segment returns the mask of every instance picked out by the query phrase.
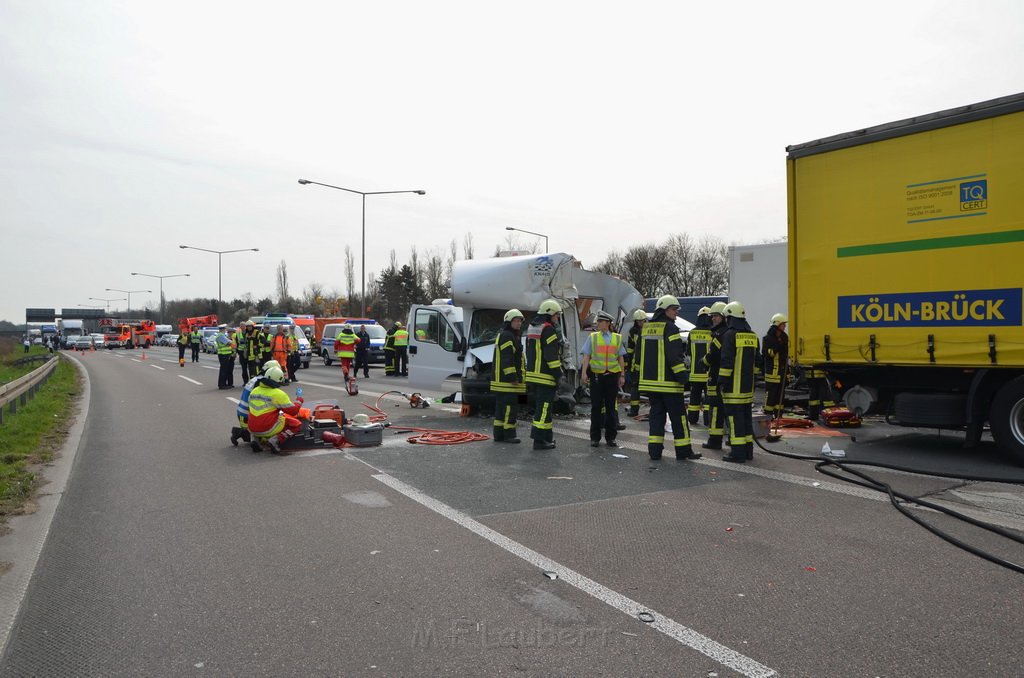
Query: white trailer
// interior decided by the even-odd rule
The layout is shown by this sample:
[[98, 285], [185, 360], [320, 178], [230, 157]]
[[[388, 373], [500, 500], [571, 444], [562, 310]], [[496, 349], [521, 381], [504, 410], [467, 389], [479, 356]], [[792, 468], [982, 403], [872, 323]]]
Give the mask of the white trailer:
[[452, 272], [452, 302], [414, 306], [410, 310], [408, 320], [410, 335], [410, 387], [438, 391], [446, 378], [460, 379], [464, 403], [489, 406], [494, 401], [488, 390], [493, 372], [494, 343], [503, 323], [503, 316], [509, 309], [518, 308], [528, 323], [544, 299], [555, 298], [563, 309], [559, 330], [565, 343], [562, 359], [564, 378], [559, 385], [558, 398], [564, 407], [573, 408], [580, 385], [580, 348], [599, 310], [615, 316], [620, 332], [628, 332], [633, 311], [643, 308], [644, 299], [633, 286], [615, 277], [585, 270], [573, 256], [565, 253], [547, 254], [462, 261], [456, 263]]
[[777, 313], [788, 314], [788, 242], [735, 246], [729, 248], [729, 300], [741, 302], [745, 307], [747, 319], [753, 331], [759, 336], [763, 336], [769, 328], [771, 317]]

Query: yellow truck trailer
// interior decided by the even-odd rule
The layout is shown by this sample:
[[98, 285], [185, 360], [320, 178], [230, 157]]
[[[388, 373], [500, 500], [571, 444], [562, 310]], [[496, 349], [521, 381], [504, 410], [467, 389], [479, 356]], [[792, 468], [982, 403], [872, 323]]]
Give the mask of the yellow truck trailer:
[[787, 147], [790, 333], [794, 357], [802, 366], [824, 368], [854, 409], [887, 413], [895, 424], [966, 429], [968, 443], [977, 443], [987, 421], [998, 445], [1024, 464], [1024, 326], [1022, 322], [1022, 287], [1024, 283], [1024, 93]]

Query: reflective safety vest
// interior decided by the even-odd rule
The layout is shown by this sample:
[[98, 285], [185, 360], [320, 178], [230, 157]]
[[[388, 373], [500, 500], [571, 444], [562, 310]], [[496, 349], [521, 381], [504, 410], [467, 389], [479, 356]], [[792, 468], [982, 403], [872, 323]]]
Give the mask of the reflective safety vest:
[[234, 347], [230, 338], [226, 333], [218, 333], [215, 339], [216, 351], [218, 355], [231, 355], [234, 351]]
[[242, 330], [237, 330], [232, 336], [239, 354], [245, 355], [246, 345], [246, 336]]
[[409, 341], [409, 332], [403, 328], [395, 331], [394, 336], [394, 347], [403, 347], [408, 345]]
[[281, 353], [288, 354], [288, 337], [284, 335], [278, 335], [276, 334], [271, 337], [271, 353]]
[[180, 335], [177, 340], [177, 343], [183, 346], [187, 346], [190, 342], [190, 334], [184, 333]]
[[190, 343], [195, 344], [201, 344], [202, 338], [202, 333], [197, 330], [194, 331], [189, 334], [190, 339]]
[[600, 332], [592, 332], [590, 338], [591, 356], [589, 366], [593, 374], [603, 374], [607, 372], [616, 373], [621, 371], [618, 360], [618, 355], [621, 344], [621, 336], [613, 332], [609, 333], [609, 342], [605, 344], [604, 335]]
[[298, 404], [292, 403], [289, 397], [283, 390], [260, 383], [249, 393], [248, 404], [249, 408], [248, 427], [255, 434], [268, 436], [277, 434], [285, 428], [285, 414], [296, 414], [299, 408]]
[[339, 358], [354, 358], [355, 354], [355, 347], [360, 340], [356, 335], [350, 332], [340, 332], [336, 338], [335, 347], [336, 353]]
[[293, 335], [288, 335], [288, 353], [291, 355], [297, 354], [299, 349], [299, 345], [297, 337]]
[[667, 319], [656, 321], [652, 319], [645, 324], [641, 332], [639, 349], [640, 373], [639, 388], [640, 392], [663, 393], [683, 393], [686, 373], [686, 368], [683, 353], [682, 339], [675, 324], [665, 316], [661, 316]]
[[695, 328], [690, 330], [688, 337], [688, 341], [690, 357], [690, 363], [689, 382], [706, 382], [708, 379], [708, 367], [704, 362], [704, 358], [708, 351], [712, 336], [711, 329], [703, 329]]

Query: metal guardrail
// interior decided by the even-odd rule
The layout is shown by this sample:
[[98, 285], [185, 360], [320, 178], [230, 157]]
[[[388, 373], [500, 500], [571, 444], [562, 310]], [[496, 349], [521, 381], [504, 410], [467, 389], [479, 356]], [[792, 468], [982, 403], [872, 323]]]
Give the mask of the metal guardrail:
[[41, 386], [47, 381], [58, 363], [57, 356], [48, 354], [32, 356], [16, 360], [11, 364], [25, 364], [41, 360], [45, 361], [43, 365], [28, 374], [5, 384], [0, 385], [0, 425], [4, 424], [4, 409], [8, 409], [11, 415], [17, 414], [18, 407], [24, 407], [36, 394]]

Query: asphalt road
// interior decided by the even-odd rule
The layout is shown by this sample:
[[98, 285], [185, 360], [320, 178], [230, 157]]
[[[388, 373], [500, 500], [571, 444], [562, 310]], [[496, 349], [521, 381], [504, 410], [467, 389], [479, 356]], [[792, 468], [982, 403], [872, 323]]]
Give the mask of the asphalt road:
[[[490, 432], [490, 419], [459, 417], [455, 405], [413, 409], [396, 397], [381, 401], [395, 424], [378, 447], [271, 456], [228, 445], [237, 391], [217, 391], [214, 355], [180, 369], [170, 349], [153, 349], [142, 362], [140, 352], [101, 352], [81, 357], [92, 385], [84, 431], [72, 472], [0, 666], [2, 675], [86, 676], [649, 675], [854, 676], [1019, 675], [1024, 627], [1024, 577], [955, 548], [905, 519], [877, 494], [823, 477], [809, 463], [758, 453], [755, 462], [738, 468], [709, 457], [698, 462], [648, 461], [644, 425], [630, 421], [619, 450], [589, 448], [586, 419], [563, 417], [554, 422], [558, 448], [550, 453], [488, 441], [449, 447], [410, 445], [400, 426]], [[954, 436], [887, 428], [876, 423], [856, 432], [857, 441], [836, 432], [787, 433], [777, 449], [812, 454], [826, 441], [855, 459], [880, 459], [973, 475], [1024, 479], [1024, 470], [1008, 465], [989, 443], [965, 452]], [[957, 505], [1014, 530], [1024, 529], [1021, 486], [874, 472], [905, 491]], [[338, 398], [352, 414], [404, 380], [372, 374], [356, 399], [341, 393], [340, 369], [315, 364], [299, 374], [306, 399]], [[987, 532], [963, 527], [937, 512], [914, 512], [1007, 559], [1024, 562], [1024, 549]]]

